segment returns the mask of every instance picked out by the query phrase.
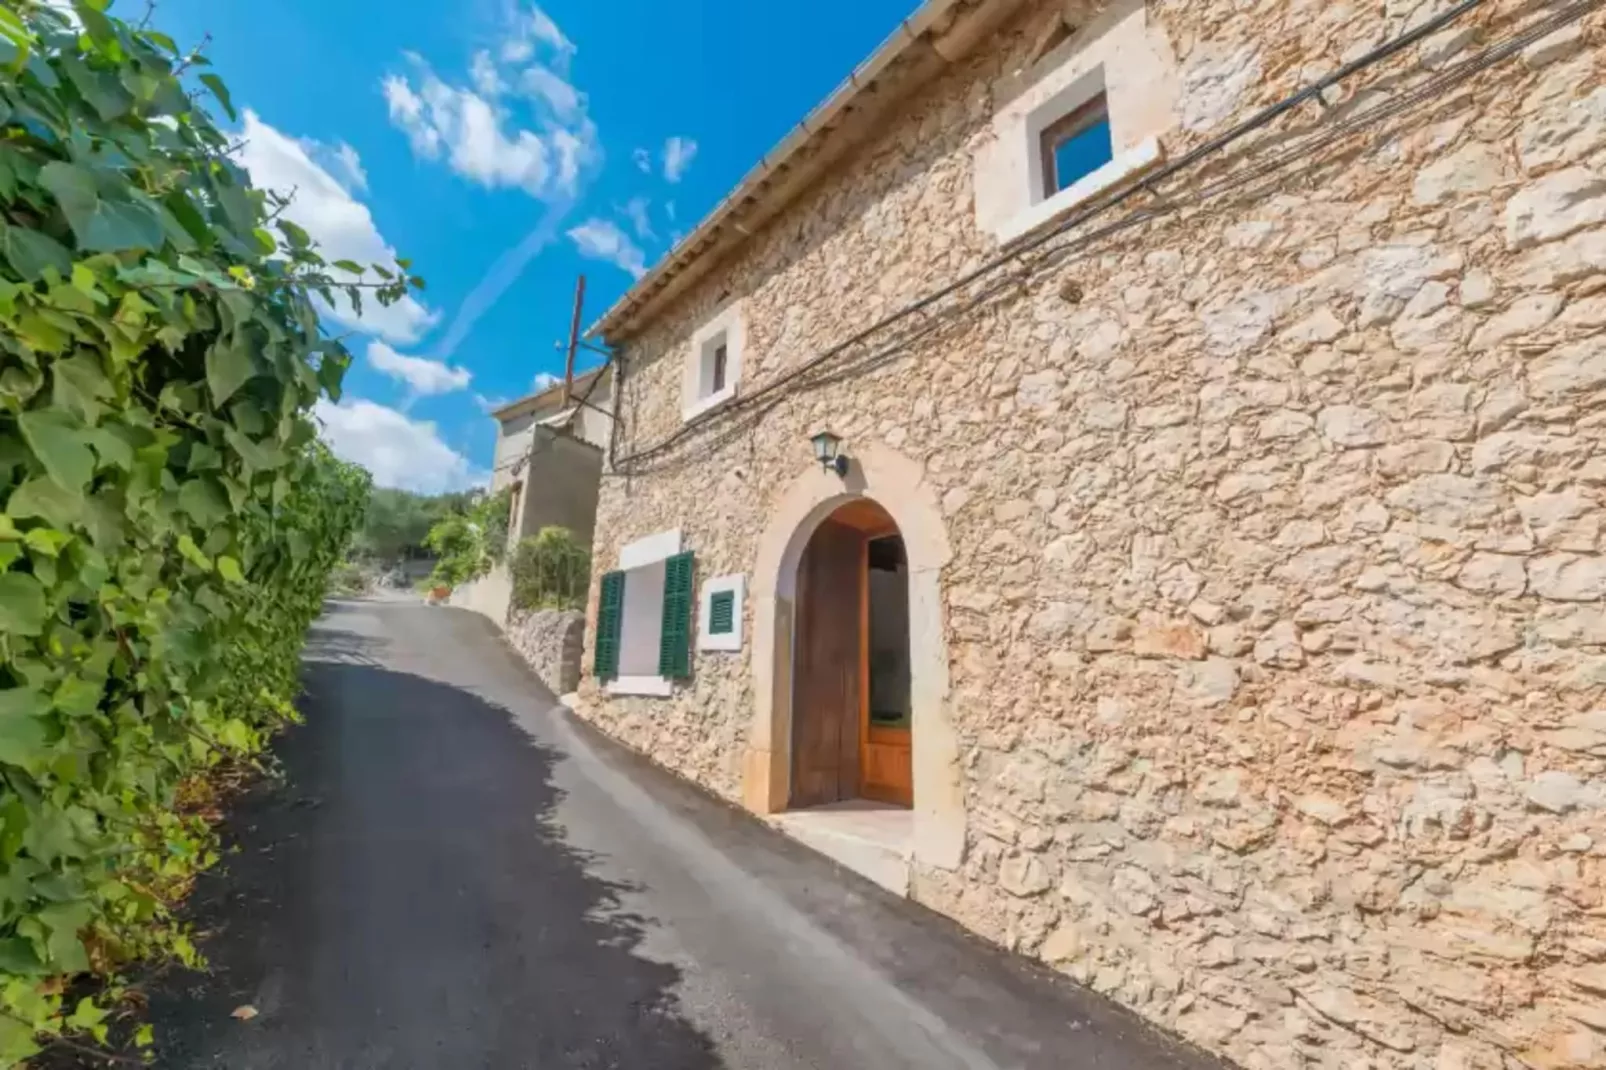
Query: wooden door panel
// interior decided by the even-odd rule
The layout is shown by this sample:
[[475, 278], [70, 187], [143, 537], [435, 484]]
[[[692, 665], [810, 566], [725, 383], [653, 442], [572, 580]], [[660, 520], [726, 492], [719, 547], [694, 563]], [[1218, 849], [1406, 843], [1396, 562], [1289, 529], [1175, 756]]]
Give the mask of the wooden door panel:
[[859, 730], [861, 705], [861, 609], [863, 578], [863, 535], [856, 529], [827, 520], [814, 532], [800, 564], [797, 598], [798, 616], [794, 664], [792, 807], [803, 807], [836, 802], [856, 796], [860, 778]]
[[866, 798], [901, 806], [911, 806], [913, 800], [911, 751], [908, 731], [902, 731], [902, 742], [892, 741], [893, 732], [877, 733], [883, 742], [873, 738], [865, 742], [862, 793]]

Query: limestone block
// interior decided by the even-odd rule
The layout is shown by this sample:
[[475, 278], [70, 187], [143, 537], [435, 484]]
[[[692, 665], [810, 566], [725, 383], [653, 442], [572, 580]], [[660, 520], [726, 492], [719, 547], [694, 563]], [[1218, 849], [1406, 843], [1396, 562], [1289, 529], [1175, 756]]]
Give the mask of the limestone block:
[[1606, 384], [1606, 338], [1595, 336], [1557, 347], [1535, 360], [1528, 368], [1528, 381], [1535, 394], [1552, 397], [1597, 389]]
[[1229, 659], [1217, 657], [1197, 663], [1185, 665], [1178, 670], [1179, 696], [1196, 708], [1210, 708], [1224, 705], [1233, 699], [1239, 687], [1239, 676], [1235, 662]]
[[1552, 320], [1561, 307], [1561, 296], [1552, 292], [1520, 296], [1506, 309], [1481, 326], [1472, 336], [1470, 347], [1475, 350], [1492, 349], [1511, 339], [1522, 337], [1540, 329]]
[[1576, 98], [1567, 97], [1554, 101], [1526, 119], [1518, 132], [1516, 141], [1518, 157], [1523, 167], [1530, 172], [1550, 166], [1576, 162], [1606, 144], [1606, 87], [1599, 87], [1585, 96]]
[[1597, 601], [1606, 599], [1606, 557], [1568, 553], [1555, 553], [1536, 558], [1529, 565], [1529, 580], [1533, 591], [1541, 597], [1557, 601]]
[[1507, 204], [1505, 220], [1507, 247], [1517, 250], [1556, 240], [1606, 221], [1606, 177], [1586, 167], [1571, 167], [1543, 177], [1520, 189]]
[[1413, 189], [1413, 199], [1419, 205], [1434, 205], [1468, 195], [1484, 193], [1498, 185], [1510, 175], [1505, 155], [1494, 147], [1481, 142], [1471, 142], [1455, 152], [1435, 160], [1418, 172]]
[[1016, 853], [1006, 858], [1000, 867], [999, 876], [999, 887], [1010, 895], [1020, 898], [1027, 898], [1040, 895], [1053, 887], [1053, 878], [1042, 858], [1038, 854]]
[[1161, 624], [1138, 624], [1133, 632], [1133, 651], [1137, 656], [1147, 658], [1176, 658], [1192, 660], [1199, 660], [1205, 657], [1208, 643], [1205, 632], [1195, 624], [1185, 621], [1174, 621]]
[[1584, 25], [1578, 22], [1573, 22], [1554, 31], [1526, 47], [1522, 53], [1522, 60], [1527, 67], [1537, 69], [1570, 55], [1584, 45]]
[[1389, 506], [1421, 521], [1453, 528], [1477, 527], [1495, 519], [1501, 511], [1503, 502], [1499, 487], [1489, 480], [1445, 473], [1421, 476], [1390, 491], [1387, 497]]
[[1296, 668], [1304, 663], [1305, 653], [1296, 627], [1292, 621], [1280, 621], [1265, 632], [1254, 644], [1254, 655], [1257, 662], [1263, 665], [1280, 668]]
[[1600, 784], [1586, 783], [1569, 773], [1557, 770], [1548, 770], [1538, 774], [1529, 781], [1525, 794], [1527, 801], [1534, 806], [1553, 813], [1561, 814], [1580, 809], [1596, 809], [1606, 806], [1606, 791]]
[[1318, 414], [1317, 425], [1324, 439], [1336, 446], [1347, 448], [1379, 445], [1385, 440], [1387, 432], [1387, 421], [1380, 413], [1365, 407], [1353, 405], [1337, 405], [1325, 408]]
[[1227, 50], [1207, 45], [1196, 49], [1181, 73], [1181, 123], [1185, 129], [1196, 132], [1208, 131], [1228, 119], [1239, 106], [1247, 90], [1257, 82], [1261, 68], [1259, 52], [1247, 45]]
[[1474, 553], [1464, 564], [1456, 576], [1457, 585], [1472, 591], [1508, 596], [1522, 595], [1527, 586], [1527, 575], [1524, 559], [1518, 556], [1489, 553]]

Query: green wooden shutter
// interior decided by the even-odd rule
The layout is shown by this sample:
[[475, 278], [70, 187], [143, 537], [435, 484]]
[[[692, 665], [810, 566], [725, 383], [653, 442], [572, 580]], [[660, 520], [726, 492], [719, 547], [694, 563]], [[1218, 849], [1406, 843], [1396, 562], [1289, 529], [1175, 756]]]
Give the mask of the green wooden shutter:
[[602, 578], [598, 609], [594, 654], [594, 674], [599, 681], [617, 677], [624, 602], [625, 573], [621, 571], [606, 573]]
[[693, 598], [693, 553], [687, 552], [669, 558], [666, 563], [659, 669], [660, 676], [672, 679], [685, 679], [691, 675], [691, 622]]
[[734, 620], [735, 592], [726, 590], [713, 593], [710, 597], [710, 614], [709, 635], [732, 635], [735, 629]]

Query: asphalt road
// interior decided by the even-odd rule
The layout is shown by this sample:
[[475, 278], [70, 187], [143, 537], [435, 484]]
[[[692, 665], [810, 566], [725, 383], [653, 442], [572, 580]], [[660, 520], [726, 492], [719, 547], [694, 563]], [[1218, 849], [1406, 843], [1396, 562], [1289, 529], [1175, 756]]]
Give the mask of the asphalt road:
[[[244, 797], [225, 831], [234, 849], [192, 900], [211, 974], [166, 974], [151, 999], [161, 1067], [308, 1070], [527, 1068], [921, 1070], [1178, 1070], [1216, 1066], [1061, 977], [983, 944], [946, 920], [887, 894], [602, 738], [562, 709], [483, 620], [465, 612], [394, 602], [337, 602], [317, 628], [309, 655], [305, 726], [288, 733], [277, 748], [287, 776]], [[230, 1017], [243, 1004], [259, 1011], [249, 1022]]]

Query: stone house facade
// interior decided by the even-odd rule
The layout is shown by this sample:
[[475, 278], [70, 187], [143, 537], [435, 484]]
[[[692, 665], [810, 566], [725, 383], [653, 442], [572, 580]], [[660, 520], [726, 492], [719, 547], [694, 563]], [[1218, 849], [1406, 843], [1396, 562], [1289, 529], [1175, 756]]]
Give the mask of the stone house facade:
[[[954, 0], [928, 4], [598, 327], [617, 353], [616, 424], [598, 503], [589, 649], [578, 710], [612, 735], [754, 813], [793, 818], [800, 726], [818, 694], [819, 532], [865, 501], [901, 535], [907, 602], [910, 816], [891, 859], [871, 851], [858, 867], [992, 940], [1044, 961], [1184, 1037], [1250, 1068], [1606, 1068], [1606, 307], [1606, 23], [1599, 2], [1344, 0]], [[1088, 173], [1057, 189], [1061, 120], [1101, 100], [1110, 144]], [[837, 434], [846, 475], [818, 463], [810, 437]]]
[[[588, 545], [595, 525], [603, 456], [611, 438], [612, 371], [604, 367], [577, 376], [567, 390], [562, 382], [547, 384], [530, 395], [490, 412], [498, 427], [489, 492], [509, 492], [508, 547], [548, 526], [567, 528]], [[505, 563], [498, 563], [488, 574], [453, 591], [450, 604], [480, 613], [505, 630], [510, 623], [513, 580]], [[558, 628], [537, 628], [528, 639], [533, 648], [565, 649], [567, 622]], [[542, 665], [556, 663], [562, 658], [541, 657]], [[565, 673], [560, 678], [572, 681], [573, 673]], [[520, 620], [521, 632], [530, 622]]]

